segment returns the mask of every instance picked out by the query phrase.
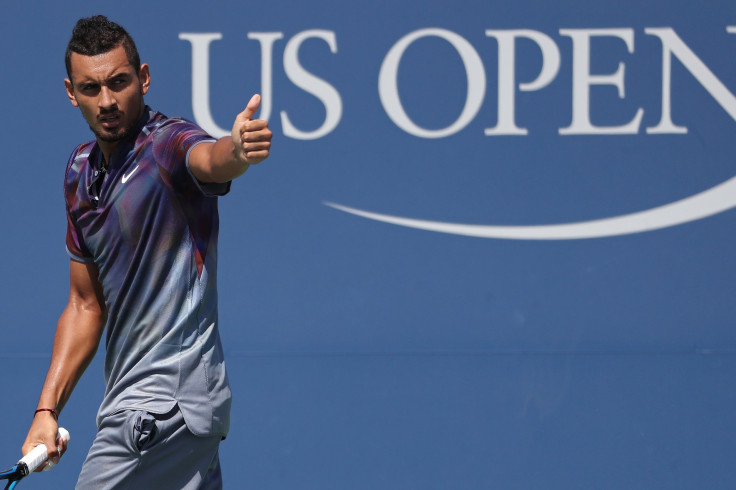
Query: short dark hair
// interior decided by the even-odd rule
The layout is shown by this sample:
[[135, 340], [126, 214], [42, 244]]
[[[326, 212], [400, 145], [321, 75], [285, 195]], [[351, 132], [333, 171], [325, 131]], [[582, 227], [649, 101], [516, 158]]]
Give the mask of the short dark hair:
[[137, 72], [140, 67], [140, 57], [133, 39], [123, 27], [109, 20], [102, 15], [79, 19], [74, 28], [65, 53], [65, 60], [67, 75], [71, 80], [71, 53], [76, 53], [87, 56], [94, 56], [106, 53], [122, 44], [129, 62]]

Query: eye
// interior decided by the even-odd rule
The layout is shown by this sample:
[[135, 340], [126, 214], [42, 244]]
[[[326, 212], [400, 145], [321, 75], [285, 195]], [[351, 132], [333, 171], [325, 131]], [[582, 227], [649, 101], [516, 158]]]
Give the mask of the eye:
[[121, 90], [125, 88], [129, 83], [129, 78], [126, 76], [120, 76], [112, 79], [109, 83], [109, 87], [113, 90]]
[[99, 91], [99, 86], [98, 84], [90, 83], [84, 83], [79, 86], [79, 90], [82, 92], [86, 94], [92, 94], [95, 92]]

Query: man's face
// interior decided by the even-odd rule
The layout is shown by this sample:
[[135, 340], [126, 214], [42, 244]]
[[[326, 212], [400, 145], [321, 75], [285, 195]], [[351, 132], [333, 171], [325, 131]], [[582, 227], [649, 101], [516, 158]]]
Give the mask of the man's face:
[[71, 54], [71, 80], [65, 79], [67, 95], [74, 106], [79, 108], [102, 148], [111, 151], [131, 130], [142, 115], [144, 108], [143, 96], [147, 93], [150, 83], [148, 66], [144, 64], [138, 69], [129, 63], [123, 46], [119, 45], [109, 52], [95, 56], [87, 56], [76, 53]]

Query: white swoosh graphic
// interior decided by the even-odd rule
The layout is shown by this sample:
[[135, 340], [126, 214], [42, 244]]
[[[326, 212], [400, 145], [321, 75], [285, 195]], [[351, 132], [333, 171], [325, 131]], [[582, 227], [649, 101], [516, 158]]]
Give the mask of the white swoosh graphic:
[[121, 179], [121, 183], [125, 184], [136, 171], [139, 167], [140, 164], [138, 164], [128, 173], [123, 175]]
[[370, 212], [330, 202], [323, 202], [327, 206], [362, 217], [392, 224], [431, 231], [475, 237], [530, 240], [563, 240], [592, 238], [631, 234], [665, 228], [705, 218], [723, 212], [736, 206], [736, 176], [707, 190], [678, 201], [639, 212], [596, 220], [548, 225], [510, 226], [475, 225], [421, 220]]

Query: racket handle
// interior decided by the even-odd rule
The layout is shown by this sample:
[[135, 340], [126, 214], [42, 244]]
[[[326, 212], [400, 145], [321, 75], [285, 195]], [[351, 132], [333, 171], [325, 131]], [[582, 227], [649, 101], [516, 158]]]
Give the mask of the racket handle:
[[[27, 468], [29, 473], [31, 473], [37, 469], [41, 464], [47, 460], [47, 447], [43, 444], [37, 446], [30, 452], [18, 461], [18, 464], [24, 464]], [[70, 438], [70, 433], [65, 429], [60, 427], [58, 430], [57, 437], [66, 440], [68, 444]], [[53, 467], [53, 463], [49, 462], [46, 468]]]

